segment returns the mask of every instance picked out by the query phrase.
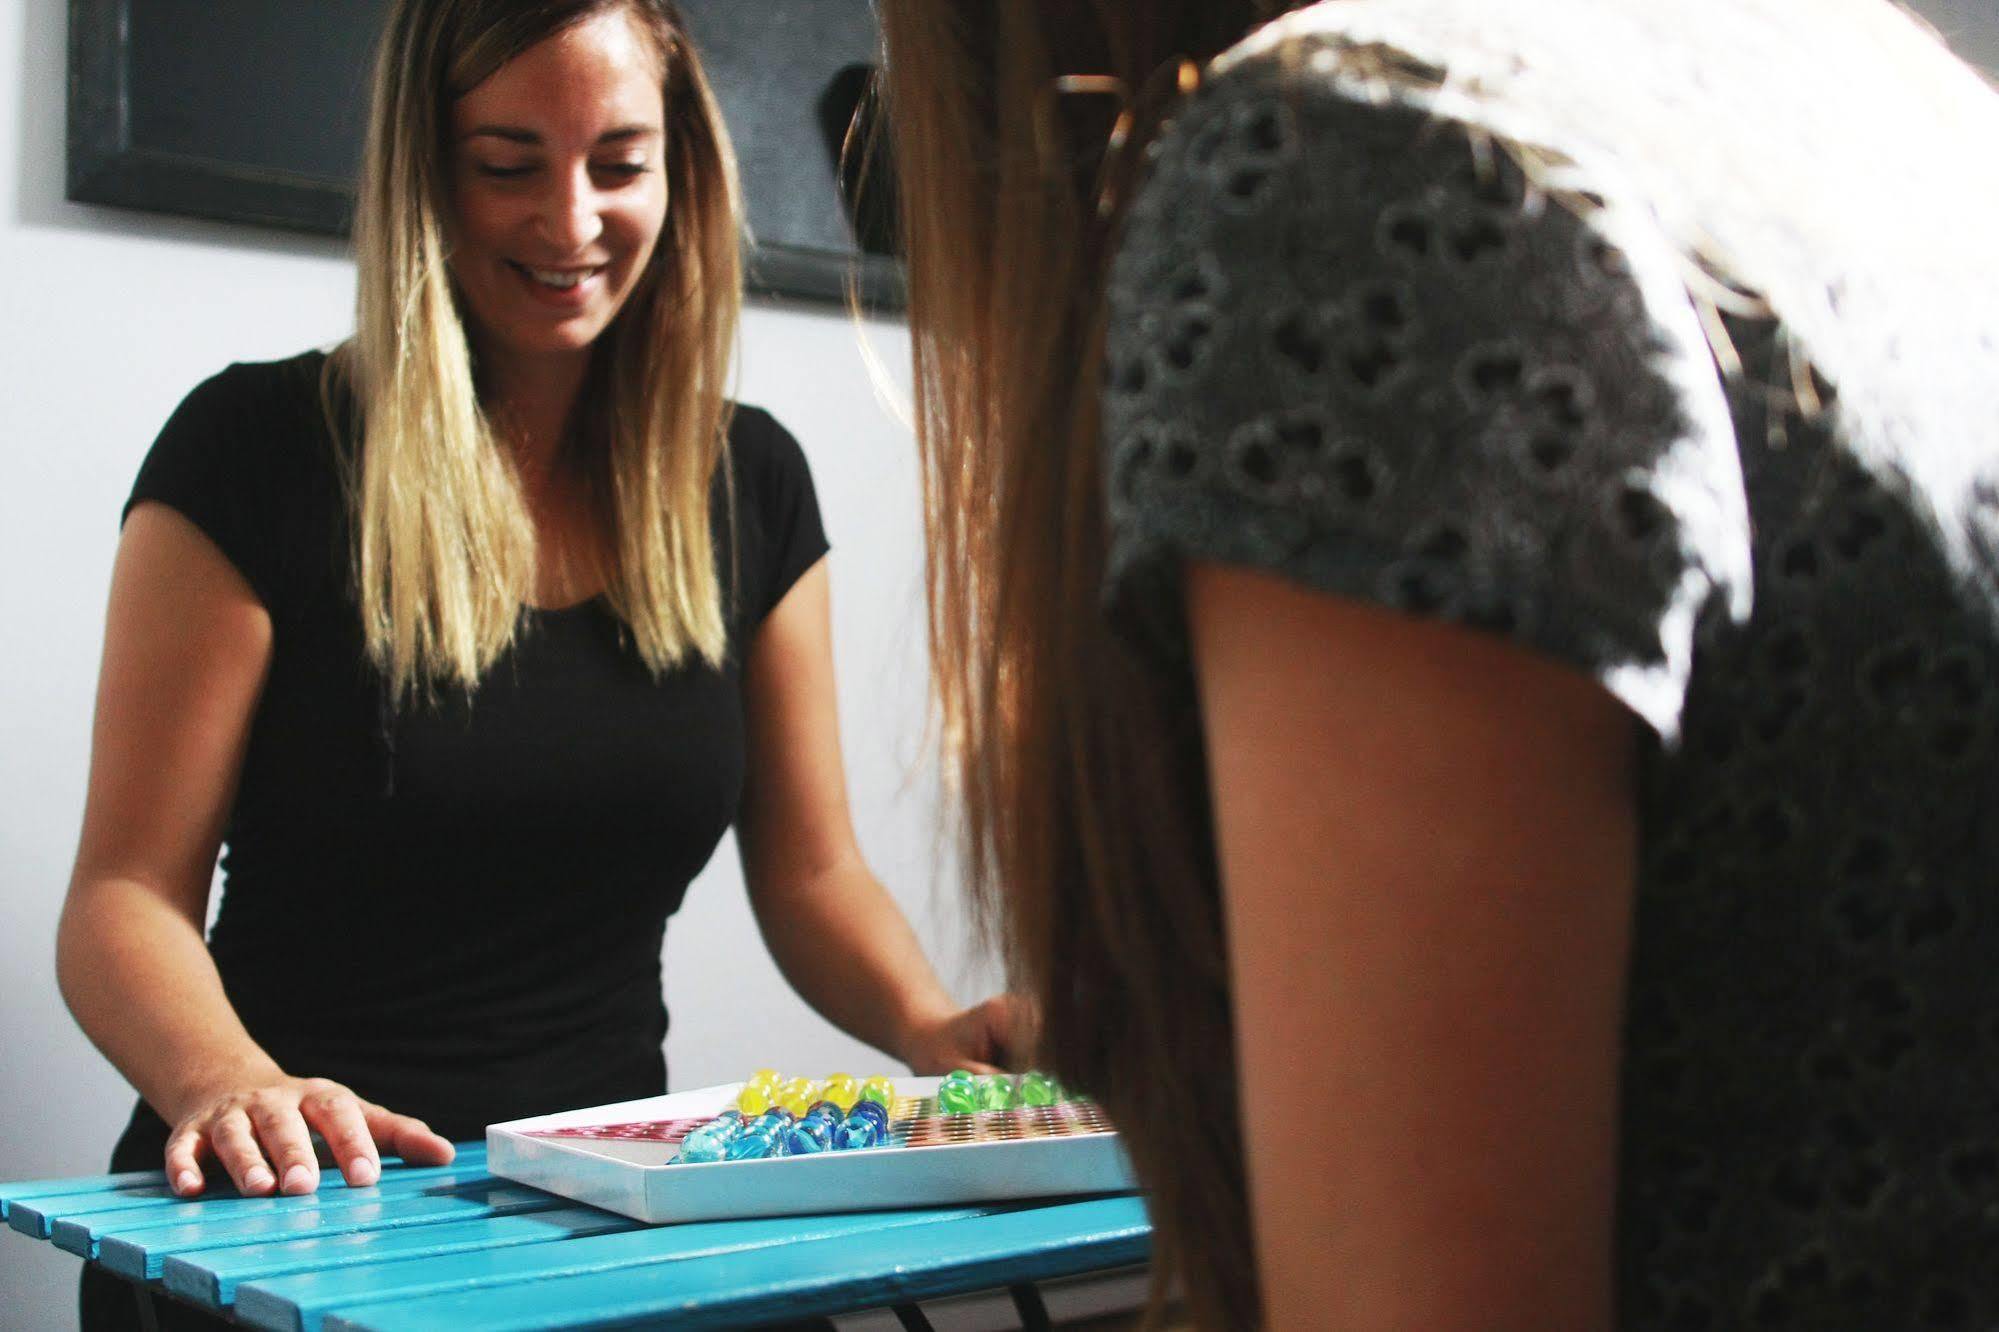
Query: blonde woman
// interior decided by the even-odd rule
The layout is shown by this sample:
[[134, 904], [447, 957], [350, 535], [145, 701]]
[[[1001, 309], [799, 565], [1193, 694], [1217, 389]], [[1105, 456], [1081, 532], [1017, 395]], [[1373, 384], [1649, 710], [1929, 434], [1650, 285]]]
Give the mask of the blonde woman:
[[[784, 973], [829, 1020], [921, 1070], [998, 1060], [1003, 1002], [956, 1010], [896, 907], [859, 858], [845, 803], [831, 673], [824, 540], [804, 456], [779, 424], [722, 397], [740, 304], [733, 160], [694, 52], [666, 0], [402, 0], [387, 22], [358, 218], [359, 328], [335, 354], [232, 367], [193, 391], [162, 432], [134, 488], [115, 566], [84, 835], [59, 935], [59, 978], [79, 1023], [142, 1094], [114, 1168], [159, 1168], [190, 1198], [213, 1159], [245, 1195], [310, 1192], [320, 1178], [309, 1135], [322, 1135], [350, 1184], [373, 1182], [382, 1152], [438, 1163], [491, 1120], [663, 1091], [660, 947], [665, 921], [727, 827], [737, 827], [755, 914]], [[224, 842], [225, 895], [210, 940], [201, 937], [211, 873]], [[112, 1290], [89, 1313], [113, 1319], [122, 1296]]]
[[1107, 1103], [1151, 1192], [1160, 1277], [1176, 1275], [1203, 1326], [1293, 1329], [1970, 1328], [1999, 1323], [1999, 836], [1999, 263], [1999, 96], [1886, 0], [1332, 0], [1273, 19], [1274, 3], [883, 0], [932, 533], [933, 652], [986, 899], [1004, 912], [1021, 981], [1040, 997], [1053, 1067]]

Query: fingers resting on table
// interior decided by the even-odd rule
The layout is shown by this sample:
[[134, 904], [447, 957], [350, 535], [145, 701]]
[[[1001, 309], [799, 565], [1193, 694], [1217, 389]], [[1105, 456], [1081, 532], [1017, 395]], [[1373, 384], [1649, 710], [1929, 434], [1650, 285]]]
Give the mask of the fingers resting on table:
[[341, 1084], [324, 1079], [286, 1077], [260, 1085], [232, 1088], [208, 1098], [176, 1124], [165, 1146], [165, 1171], [175, 1194], [192, 1198], [204, 1192], [203, 1162], [214, 1160], [244, 1196], [309, 1194], [319, 1186], [320, 1168], [312, 1137], [319, 1135], [349, 1186], [363, 1187], [379, 1181], [382, 1154], [395, 1155], [414, 1165], [443, 1165], [453, 1159], [454, 1147], [420, 1121], [366, 1101]]

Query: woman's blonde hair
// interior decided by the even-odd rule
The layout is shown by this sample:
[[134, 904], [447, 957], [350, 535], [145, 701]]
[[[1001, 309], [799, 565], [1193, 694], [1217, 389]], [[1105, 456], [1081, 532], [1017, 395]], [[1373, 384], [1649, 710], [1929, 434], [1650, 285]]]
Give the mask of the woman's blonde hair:
[[693, 654], [714, 665], [725, 655], [726, 633], [711, 516], [711, 487], [725, 457], [729, 405], [724, 394], [740, 313], [739, 193], [733, 152], [695, 52], [671, 0], [397, 0], [380, 45], [354, 229], [358, 273], [357, 332], [329, 361], [328, 402], [350, 395], [359, 416], [348, 473], [357, 595], [369, 654], [399, 696], [451, 682], [470, 689], [514, 638], [536, 582], [536, 534], [512, 461], [481, 404], [477, 368], [449, 271], [449, 103], [535, 43], [604, 11], [625, 10], [657, 46], [662, 70], [668, 210], [663, 234], [636, 289], [598, 343], [568, 449], [585, 478], [599, 529], [612, 535], [606, 594], [651, 670], [662, 673]]

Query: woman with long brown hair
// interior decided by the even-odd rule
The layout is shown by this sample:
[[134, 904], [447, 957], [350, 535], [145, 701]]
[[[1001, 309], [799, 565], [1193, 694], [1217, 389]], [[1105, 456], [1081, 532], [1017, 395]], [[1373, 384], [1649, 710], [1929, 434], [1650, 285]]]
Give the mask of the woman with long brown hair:
[[1045, 1060], [1107, 1104], [1151, 1193], [1159, 1273], [1206, 1326], [1467, 1329], [1985, 1326], [1999, 1316], [1993, 1249], [1999, 931], [1991, 809], [1999, 778], [1999, 267], [1990, 258], [1999, 98], [1929, 33], [1885, 1], [1350, 0], [1129, 5], [882, 0], [927, 485], [933, 660], [979, 888], [1044, 1019]]
[[[81, 1026], [142, 1094], [112, 1168], [165, 1168], [177, 1194], [199, 1196], [210, 1160], [247, 1196], [313, 1191], [317, 1133], [351, 1185], [374, 1183], [382, 1152], [432, 1164], [494, 1120], [663, 1092], [661, 935], [692, 878], [733, 823], [758, 924], [787, 979], [829, 1020], [926, 1072], [1000, 1057], [1004, 1002], [957, 1011], [897, 907], [862, 861], [847, 811], [832, 684], [825, 540], [803, 452], [771, 416], [725, 398], [741, 297], [738, 195], [728, 140], [681, 21], [669, 0], [400, 0], [383, 36], [356, 225], [358, 329], [335, 353], [229, 368], [191, 393], [153, 445], [129, 503], [114, 574], [83, 839], [59, 934], [59, 979]], [[135, 1314], [130, 1296], [96, 1273], [85, 1280], [85, 1323], [115, 1327]], [[224, 897], [209, 940], [202, 933], [218, 846], [226, 842]]]

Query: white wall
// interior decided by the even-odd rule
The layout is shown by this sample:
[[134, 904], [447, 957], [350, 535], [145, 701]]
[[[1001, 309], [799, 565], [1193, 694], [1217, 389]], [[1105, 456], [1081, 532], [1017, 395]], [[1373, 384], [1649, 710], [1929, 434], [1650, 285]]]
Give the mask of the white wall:
[[[185, 390], [231, 360], [277, 357], [339, 339], [351, 322], [352, 271], [337, 243], [62, 203], [66, 7], [62, 0], [0, 0], [0, 447], [0, 992], [0, 1180], [98, 1172], [130, 1105], [130, 1091], [80, 1035], [58, 998], [52, 970], [52, 934], [79, 827], [103, 607], [120, 506], [146, 445]], [[768, 408], [800, 437], [812, 462], [831, 540], [836, 649], [851, 798], [863, 846], [964, 999], [977, 997], [991, 972], [964, 966], [954, 892], [936, 871], [935, 791], [919, 757], [925, 716], [915, 465], [907, 434], [875, 398], [850, 322], [836, 312], [758, 303], [745, 318], [740, 397]], [[669, 1054], [675, 1086], [703, 1086], [766, 1064], [801, 1070], [887, 1071], [893, 1065], [819, 1021], [790, 993], [755, 935], [730, 841], [700, 878], [668, 934]], [[0, 1229], [0, 1327], [60, 1328], [71, 1320], [76, 1259]], [[870, 330], [900, 394], [906, 392], [908, 355], [899, 324]]]

